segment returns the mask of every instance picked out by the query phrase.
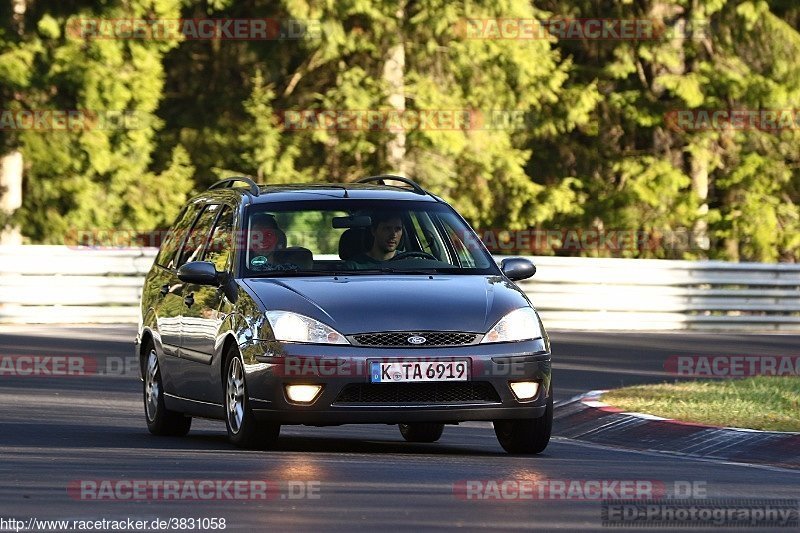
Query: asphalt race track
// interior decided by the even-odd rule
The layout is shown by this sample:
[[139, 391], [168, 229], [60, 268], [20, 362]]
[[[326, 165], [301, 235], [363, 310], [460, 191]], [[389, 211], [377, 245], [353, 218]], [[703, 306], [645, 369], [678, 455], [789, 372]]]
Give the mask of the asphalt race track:
[[[395, 426], [284, 427], [278, 451], [241, 451], [227, 444], [223, 422], [196, 421], [187, 438], [156, 438], [146, 432], [139, 379], [123, 367], [132, 354], [134, 327], [110, 326], [102, 327], [0, 326], [0, 355], [65, 355], [86, 357], [97, 365], [87, 376], [0, 376], [0, 520], [50, 519], [55, 520], [134, 520], [224, 518], [227, 531], [411, 530], [449, 528], [507, 530], [556, 529], [607, 530], [601, 519], [601, 502], [590, 496], [550, 492], [544, 497], [499, 499], [467, 499], [462, 490], [470, 480], [552, 481], [572, 482], [637, 480], [672, 496], [676, 487], [696, 486], [695, 497], [797, 499], [800, 472], [605, 448], [555, 437], [544, 454], [530, 458], [505, 455], [488, 424], [471, 423], [447, 427], [439, 444], [407, 444]], [[604, 334], [552, 332], [557, 402], [589, 390], [671, 379], [663, 370], [664, 360], [671, 355], [797, 355], [800, 337], [784, 335], [678, 334]], [[147, 482], [215, 480], [245, 483], [268, 481], [268, 498], [222, 493], [219, 500], [123, 498], [119, 493], [81, 492], [87, 481], [118, 488], [131, 481]], [[206, 521], [207, 528], [184, 526], [184, 530], [217, 531]]]

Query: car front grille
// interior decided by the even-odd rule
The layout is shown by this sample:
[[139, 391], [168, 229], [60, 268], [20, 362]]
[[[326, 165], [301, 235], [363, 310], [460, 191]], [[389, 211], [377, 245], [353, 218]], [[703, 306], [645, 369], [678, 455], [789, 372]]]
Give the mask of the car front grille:
[[366, 383], [346, 385], [333, 404], [350, 403], [418, 404], [445, 404], [486, 402], [491, 403], [499, 403], [500, 399], [494, 387], [489, 382], [430, 382], [426, 383], [380, 383], [372, 384]]
[[[442, 331], [430, 332], [422, 331], [418, 332], [409, 331], [405, 332], [384, 332], [353, 335], [356, 345], [375, 347], [412, 347], [424, 348], [434, 346], [459, 346], [473, 344], [479, 336], [475, 333]], [[424, 339], [424, 342], [414, 343], [408, 340], [413, 338]]]

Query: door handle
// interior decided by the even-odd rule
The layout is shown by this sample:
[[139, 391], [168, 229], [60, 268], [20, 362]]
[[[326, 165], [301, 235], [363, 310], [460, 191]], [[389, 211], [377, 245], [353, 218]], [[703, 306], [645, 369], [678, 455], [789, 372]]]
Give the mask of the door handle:
[[190, 294], [184, 298], [184, 303], [189, 307], [191, 307], [194, 303], [194, 294], [192, 293]]
[[164, 284], [159, 291], [162, 296], [166, 296], [168, 293], [170, 289], [170, 285], [168, 284]]

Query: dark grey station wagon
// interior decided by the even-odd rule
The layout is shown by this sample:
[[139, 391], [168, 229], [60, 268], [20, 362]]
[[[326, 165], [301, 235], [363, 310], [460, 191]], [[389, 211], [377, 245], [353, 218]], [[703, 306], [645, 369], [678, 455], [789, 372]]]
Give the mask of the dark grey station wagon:
[[534, 307], [514, 282], [532, 276], [536, 267], [524, 258], [504, 258], [499, 267], [467, 223], [446, 203], [407, 178], [378, 175], [352, 184], [257, 185], [248, 178], [225, 179], [190, 201], [167, 234], [144, 284], [136, 351], [141, 363], [146, 421], [150, 432], [160, 435], [185, 435], [190, 429], [192, 416], [224, 420], [231, 443], [246, 447], [268, 448], [277, 442], [282, 425], [398, 424], [402, 436], [409, 442], [435, 442], [446, 426], [465, 421], [492, 421], [499, 443], [509, 453], [539, 453], [549, 442], [553, 413], [549, 339]]

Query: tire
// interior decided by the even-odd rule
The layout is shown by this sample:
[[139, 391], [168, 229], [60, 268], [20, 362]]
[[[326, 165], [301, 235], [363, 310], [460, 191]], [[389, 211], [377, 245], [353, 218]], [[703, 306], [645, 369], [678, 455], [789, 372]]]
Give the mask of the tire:
[[442, 435], [444, 428], [444, 424], [440, 423], [412, 423], [410, 424], [399, 424], [400, 433], [407, 442], [428, 443], [432, 443], [438, 441]]
[[143, 396], [146, 422], [148, 429], [151, 434], [162, 436], [185, 436], [190, 430], [192, 419], [182, 413], [169, 410], [165, 406], [160, 366], [153, 342], [150, 339], [144, 347], [143, 353], [146, 357], [144, 364]]
[[222, 383], [224, 396], [224, 405], [226, 413], [225, 419], [229, 441], [238, 447], [250, 449], [269, 449], [274, 447], [277, 443], [280, 431], [280, 424], [259, 422], [255, 418], [250, 407], [245, 380], [245, 374], [242, 360], [235, 349], [231, 348], [226, 357], [224, 378]]
[[539, 454], [547, 447], [551, 435], [553, 419], [553, 396], [551, 387], [548, 393], [549, 396], [545, 413], [540, 417], [532, 419], [506, 420], [498, 420], [493, 422], [494, 429], [498, 440], [503, 449], [510, 454]]

